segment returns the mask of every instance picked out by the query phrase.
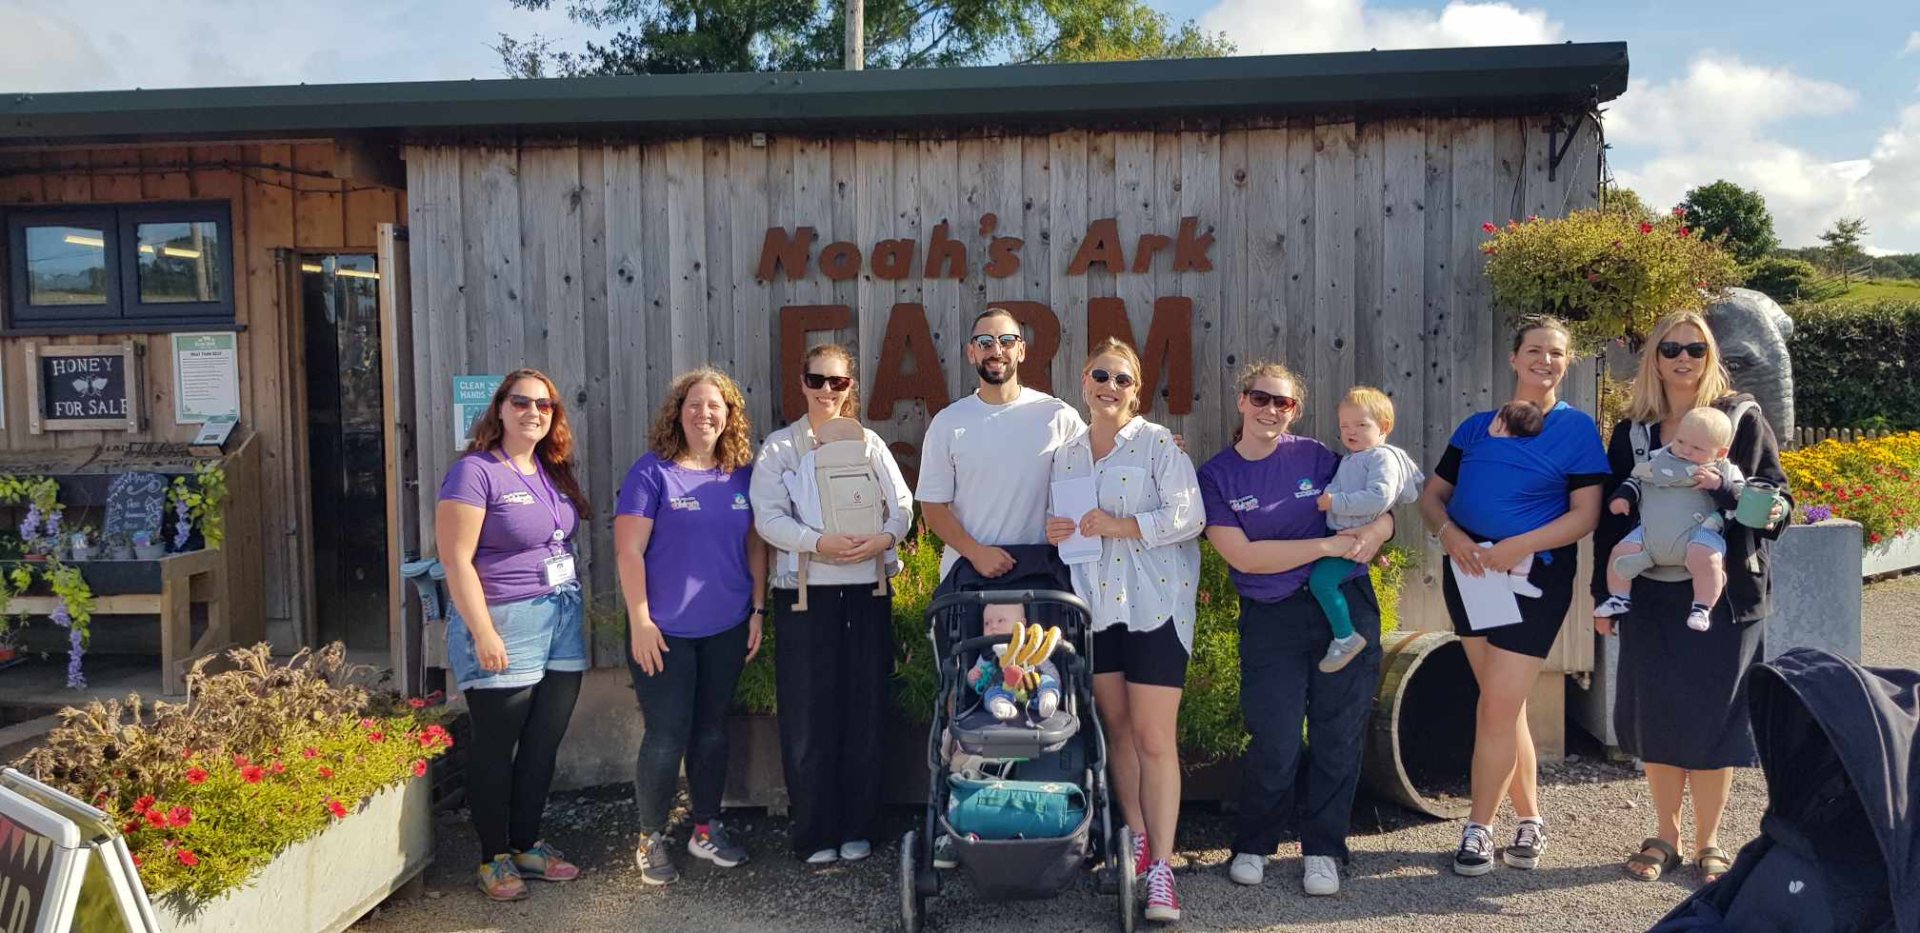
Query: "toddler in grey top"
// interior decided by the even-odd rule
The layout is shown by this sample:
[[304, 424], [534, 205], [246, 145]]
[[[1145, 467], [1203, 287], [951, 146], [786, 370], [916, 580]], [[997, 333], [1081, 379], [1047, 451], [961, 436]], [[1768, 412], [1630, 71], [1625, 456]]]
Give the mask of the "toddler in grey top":
[[[1331, 530], [1340, 531], [1363, 527], [1398, 505], [1415, 501], [1423, 475], [1406, 452], [1385, 442], [1395, 420], [1391, 399], [1378, 389], [1363, 386], [1351, 389], [1337, 407], [1342, 442], [1348, 451], [1317, 501]], [[1329, 557], [1314, 562], [1307, 585], [1327, 617], [1334, 638], [1318, 668], [1326, 673], [1340, 670], [1365, 647], [1364, 638], [1354, 631], [1347, 602], [1340, 588], [1356, 565], [1352, 560]]]

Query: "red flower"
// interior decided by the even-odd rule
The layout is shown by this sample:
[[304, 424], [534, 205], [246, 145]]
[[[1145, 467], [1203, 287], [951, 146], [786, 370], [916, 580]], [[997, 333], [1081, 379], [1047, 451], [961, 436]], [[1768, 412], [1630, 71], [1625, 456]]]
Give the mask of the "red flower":
[[1497, 254], [1497, 249], [1493, 245], [1490, 244], [1483, 246], [1483, 253], [1489, 255], [1493, 255]]
[[326, 804], [328, 811], [336, 818], [343, 818], [347, 815], [347, 811], [343, 804], [335, 799], [329, 798]]
[[1498, 229], [1495, 224], [1489, 221], [1487, 221], [1482, 224], [1483, 231], [1489, 233], [1495, 233]]
[[418, 698], [412, 698], [408, 700], [409, 706], [414, 709], [422, 709], [428, 704], [424, 699]]
[[318, 773], [324, 778], [330, 778], [335, 774], [329, 767], [323, 766], [318, 767]]
[[1682, 226], [1678, 228], [1677, 232], [1680, 237], [1684, 238], [1689, 236], [1691, 231], [1690, 227]]
[[1597, 272], [1589, 272], [1585, 278], [1589, 281], [1597, 281], [1600, 277]]
[[193, 749], [189, 748], [183, 749], [182, 756], [183, 759], [192, 759], [196, 753]]
[[1540, 219], [1537, 215], [1529, 215], [1528, 222], [1534, 222]]
[[1651, 232], [1653, 228], [1651, 224], [1643, 221], [1639, 225], [1639, 231], [1643, 234], [1647, 234]]
[[130, 854], [131, 861], [134, 864], [136, 868], [141, 867], [142, 861], [138, 855]]
[[237, 754], [233, 756], [233, 763], [236, 768], [246, 768], [250, 763], [248, 756]]
[[1672, 209], [1673, 216], [1678, 217], [1685, 217], [1685, 210], [1682, 206], [1677, 206]]
[[198, 767], [192, 767], [187, 770], [185, 774], [187, 780], [193, 784], [199, 784], [205, 781], [208, 775], [208, 772]]
[[318, 750], [313, 747], [309, 746], [302, 749], [302, 757], [309, 759], [315, 758], [318, 754]]
[[359, 722], [360, 727], [364, 729], [372, 729], [375, 725], [375, 721], [370, 718], [362, 718]]
[[1881, 539], [1881, 535], [1876, 532], [1874, 533], [1870, 533], [1868, 537], [1870, 543], [1878, 543]]
[[144, 816], [148, 824], [156, 828], [165, 827], [168, 823], [167, 814], [157, 808], [146, 810]]
[[138, 820], [132, 820], [122, 825], [122, 829], [123, 835], [129, 836], [133, 834], [140, 828], [140, 824]]
[[270, 770], [275, 774], [284, 773], [286, 769], [285, 765], [281, 761], [276, 761], [272, 763]]
[[376, 730], [368, 733], [367, 737], [369, 741], [378, 743], [384, 741], [384, 733], [380, 731]]
[[1616, 239], [1612, 241], [1611, 246], [1616, 248], [1621, 246], [1621, 240]]
[[423, 759], [414, 760], [413, 767], [413, 772], [416, 777], [421, 777], [426, 775], [428, 768], [426, 761]]
[[242, 768], [241, 771], [243, 778], [247, 783], [257, 783], [261, 781], [263, 776], [263, 769], [258, 766], [249, 765]]
[[149, 795], [145, 795], [136, 799], [133, 806], [135, 812], [142, 813], [152, 808], [156, 801], [156, 797]]
[[180, 848], [174, 851], [176, 859], [182, 864], [190, 867], [195, 866], [199, 863], [199, 859], [191, 850], [184, 848]]
[[167, 824], [174, 827], [183, 827], [192, 822], [192, 811], [188, 806], [180, 805], [172, 808], [167, 814]]

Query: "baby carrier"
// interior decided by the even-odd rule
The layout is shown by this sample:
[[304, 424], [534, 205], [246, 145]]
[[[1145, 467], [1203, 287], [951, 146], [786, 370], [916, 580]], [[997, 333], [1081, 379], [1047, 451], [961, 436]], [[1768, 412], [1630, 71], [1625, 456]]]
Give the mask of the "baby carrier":
[[[1704, 514], [1692, 506], [1704, 494], [1696, 494], [1690, 484], [1680, 490], [1669, 486], [1675, 472], [1681, 478], [1690, 477], [1694, 466], [1668, 451], [1651, 447], [1651, 430], [1645, 422], [1635, 421], [1630, 424], [1630, 440], [1635, 461], [1634, 476], [1640, 480], [1639, 512], [1643, 551], [1614, 565], [1618, 571], [1629, 579], [1642, 573], [1652, 579], [1674, 582], [1691, 578], [1685, 567], [1686, 552], [1695, 528], [1704, 525], [1711, 530], [1721, 531], [1725, 522], [1710, 509]], [[1746, 415], [1760, 407], [1753, 399], [1742, 399], [1728, 415], [1735, 428]]]
[[[857, 440], [834, 441], [819, 445], [803, 456], [797, 476], [805, 488], [792, 496], [801, 511], [800, 520], [825, 534], [868, 535], [881, 533], [891, 500], [887, 487], [871, 462], [865, 438]], [[810, 553], [800, 552], [795, 610], [806, 611]], [[889, 594], [888, 555], [882, 554], [874, 557], [878, 581], [873, 595]], [[817, 503], [818, 515], [810, 514], [812, 506]]]
[[1920, 736], [1920, 670], [1863, 667], [1820, 649], [1796, 648], [1749, 670], [1748, 698], [1756, 744], [1767, 782], [1769, 801], [1759, 836], [1741, 849], [1730, 872], [1677, 906], [1652, 929], [1661, 933], [1685, 931], [1920, 933], [1920, 757], [1914, 747]]

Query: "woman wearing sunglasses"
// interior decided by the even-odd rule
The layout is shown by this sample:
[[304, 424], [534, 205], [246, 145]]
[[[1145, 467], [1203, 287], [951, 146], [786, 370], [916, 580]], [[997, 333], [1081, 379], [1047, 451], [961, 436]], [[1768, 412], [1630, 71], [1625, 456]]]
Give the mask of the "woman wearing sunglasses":
[[[891, 549], [906, 536], [912, 521], [912, 495], [883, 439], [863, 428], [868, 467], [890, 492], [880, 533], [865, 535], [827, 534], [799, 519], [805, 512], [794, 498], [813, 485], [811, 476], [802, 481], [798, 471], [812, 469], [805, 455], [819, 444], [815, 434], [830, 422], [857, 417], [860, 403], [851, 353], [837, 344], [812, 347], [798, 362], [807, 414], [769, 436], [756, 458], [750, 493], [758, 532], [777, 553], [772, 585], [773, 613], [780, 658], [775, 670], [783, 764], [791, 803], [792, 842], [796, 855], [815, 865], [869, 856], [868, 828], [881, 801], [881, 741], [893, 662], [891, 603], [877, 558], [885, 554], [887, 571], [898, 569]], [[808, 554], [805, 601], [799, 601], [799, 554]]]
[[1134, 840], [1133, 872], [1147, 879], [1146, 919], [1167, 922], [1181, 919], [1170, 863], [1180, 802], [1180, 768], [1175, 725], [1193, 640], [1200, 555], [1196, 540], [1205, 524], [1195, 469], [1168, 429], [1139, 417], [1140, 359], [1129, 345], [1109, 337], [1092, 349], [1082, 371], [1082, 394], [1091, 417], [1090, 427], [1068, 442], [1053, 458], [1052, 479], [1055, 483], [1092, 477], [1098, 506], [1082, 515], [1047, 519], [1048, 540], [1057, 546], [1076, 531], [1101, 542], [1100, 559], [1071, 567], [1074, 590], [1093, 608], [1093, 687], [1108, 743], [1115, 793]]
[[[1621, 747], [1642, 760], [1654, 806], [1655, 832], [1625, 866], [1631, 876], [1650, 881], [1679, 865], [1680, 811], [1690, 788], [1695, 816], [1693, 856], [1703, 880], [1710, 881], [1731, 868], [1730, 858], [1718, 845], [1717, 834], [1735, 767], [1751, 765], [1756, 759], [1742, 674], [1758, 657], [1767, 602], [1770, 543], [1784, 527], [1791, 500], [1777, 499], [1764, 530], [1730, 520], [1724, 528], [1726, 585], [1705, 632], [1685, 625], [1693, 601], [1689, 581], [1661, 582], [1643, 574], [1632, 583], [1631, 608], [1623, 617], [1595, 619], [1597, 631], [1620, 635], [1619, 690], [1613, 719]], [[1700, 314], [1680, 311], [1658, 321], [1644, 347], [1624, 419], [1614, 426], [1607, 452], [1611, 471], [1607, 496], [1630, 476], [1632, 469], [1675, 433], [1683, 416], [1694, 407], [1710, 406], [1737, 418], [1729, 460], [1745, 474], [1774, 484], [1784, 496], [1787, 486], [1773, 432], [1752, 396], [1733, 392], [1713, 334]], [[1624, 515], [1604, 514], [1595, 535], [1596, 553], [1607, 554], [1638, 521], [1637, 511]], [[1593, 583], [1596, 599], [1606, 598], [1605, 567], [1595, 565]]]
[[[1509, 362], [1516, 376], [1512, 401], [1532, 403], [1544, 413], [1539, 433], [1524, 437], [1496, 427], [1499, 411], [1473, 413], [1456, 428], [1418, 503], [1422, 518], [1444, 546], [1443, 594], [1455, 631], [1460, 636], [1479, 689], [1471, 773], [1471, 809], [1452, 867], [1461, 876], [1480, 876], [1494, 869], [1493, 819], [1503, 798], [1510, 799], [1519, 822], [1503, 857], [1511, 868], [1534, 869], [1546, 845], [1546, 831], [1538, 804], [1536, 753], [1527, 723], [1526, 702], [1570, 608], [1574, 591], [1578, 540], [1592, 531], [1599, 516], [1601, 486], [1607, 475], [1606, 459], [1593, 418], [1557, 398], [1570, 359], [1570, 333], [1558, 319], [1540, 318], [1522, 323], [1515, 331]], [[1540, 594], [1516, 597], [1521, 621], [1496, 627], [1474, 628], [1463, 603], [1454, 573], [1473, 577], [1508, 573], [1530, 556], [1534, 559], [1526, 578]]]
[[435, 514], [436, 542], [453, 605], [447, 630], [448, 664], [475, 723], [468, 761], [469, 807], [484, 861], [475, 880], [482, 892], [497, 901], [525, 898], [525, 877], [554, 882], [573, 880], [579, 871], [539, 837], [541, 821], [560, 743], [572, 715], [587, 662], [572, 540], [580, 520], [592, 514], [576, 480], [569, 423], [553, 382], [537, 370], [521, 369], [504, 378], [477, 424], [464, 454], [450, 466], [440, 488]]
[[[1346, 841], [1369, 711], [1380, 662], [1378, 604], [1364, 566], [1393, 532], [1391, 514], [1331, 537], [1316, 500], [1335, 475], [1338, 457], [1320, 441], [1287, 433], [1303, 401], [1301, 381], [1281, 363], [1249, 366], [1240, 376], [1235, 441], [1198, 470], [1208, 539], [1225, 559], [1240, 600], [1240, 701], [1250, 740], [1229, 878], [1242, 885], [1258, 885], [1287, 827], [1298, 826], [1305, 892], [1320, 897], [1339, 891], [1338, 863], [1350, 857]], [[1342, 587], [1355, 631], [1364, 636], [1368, 646], [1339, 672], [1322, 673], [1318, 666], [1332, 640], [1331, 625], [1307, 585], [1313, 563], [1323, 557], [1343, 557], [1359, 563]], [[1302, 758], [1302, 719], [1312, 734], [1313, 754], [1304, 784], [1295, 782]]]
[[748, 859], [746, 850], [718, 820], [728, 761], [727, 713], [743, 666], [756, 655], [761, 639], [767, 554], [754, 528], [749, 496], [753, 453], [743, 395], [732, 378], [712, 367], [701, 367], [676, 377], [651, 426], [648, 451], [631, 466], [620, 487], [613, 527], [620, 582], [629, 621], [629, 670], [645, 728], [636, 761], [635, 788], [642, 838], [634, 856], [644, 884], [665, 885], [679, 879], [664, 834], [684, 759], [692, 827], [686, 851], [721, 868], [734, 868]]

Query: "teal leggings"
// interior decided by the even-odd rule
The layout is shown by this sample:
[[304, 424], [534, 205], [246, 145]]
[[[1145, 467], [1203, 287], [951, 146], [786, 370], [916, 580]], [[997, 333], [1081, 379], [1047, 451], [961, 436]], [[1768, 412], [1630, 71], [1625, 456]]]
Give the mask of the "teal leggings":
[[1357, 565], [1354, 561], [1343, 558], [1328, 557], [1319, 559], [1313, 564], [1308, 581], [1308, 588], [1323, 610], [1330, 624], [1335, 639], [1346, 638], [1354, 633], [1347, 601], [1340, 589], [1343, 582]]

